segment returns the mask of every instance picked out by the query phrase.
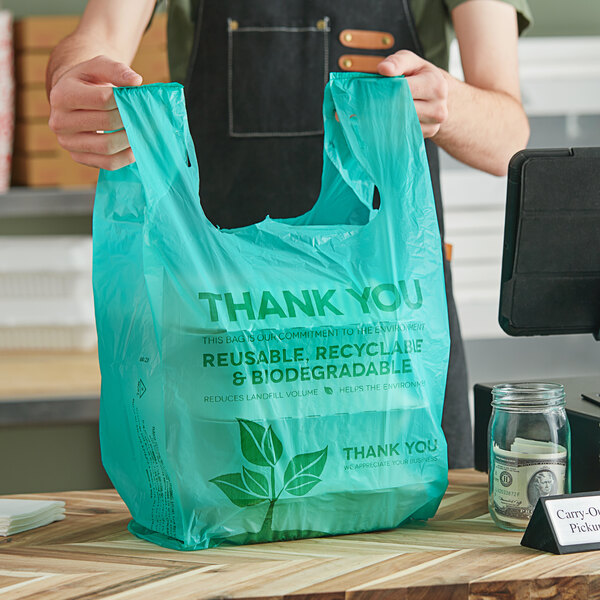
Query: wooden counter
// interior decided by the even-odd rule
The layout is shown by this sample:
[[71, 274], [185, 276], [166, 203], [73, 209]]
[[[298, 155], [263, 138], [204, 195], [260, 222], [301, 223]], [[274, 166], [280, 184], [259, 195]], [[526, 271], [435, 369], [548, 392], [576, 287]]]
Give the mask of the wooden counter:
[[146, 600], [241, 598], [289, 600], [460, 600], [525, 600], [529, 599], [600, 600], [600, 552], [556, 556], [520, 547], [521, 534], [496, 529], [487, 513], [486, 475], [470, 470], [450, 472], [450, 487], [434, 520], [427, 522], [415, 522], [397, 529], [383, 532], [185, 552], [171, 551], [133, 537], [125, 528], [131, 517], [115, 491], [73, 492], [30, 496], [48, 499], [64, 499], [67, 503], [67, 519], [42, 528], [0, 540], [0, 600], [32, 598], [58, 600], [102, 598], [112, 600], [139, 598]]
[[1, 351], [0, 356], [0, 401], [15, 398], [40, 397], [68, 397], [76, 395], [100, 395], [100, 375], [97, 352], [59, 351]]
[[13, 352], [1, 351], [0, 356], [0, 426], [24, 424], [61, 422], [60, 423], [91, 422], [98, 421], [100, 389], [100, 375], [97, 352], [67, 352], [49, 351], [43, 352], [17, 351]]

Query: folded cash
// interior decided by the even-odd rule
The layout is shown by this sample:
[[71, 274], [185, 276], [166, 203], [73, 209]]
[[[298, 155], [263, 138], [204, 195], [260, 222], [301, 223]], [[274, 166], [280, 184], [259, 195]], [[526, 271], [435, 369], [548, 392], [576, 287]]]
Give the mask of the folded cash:
[[541, 454], [561, 454], [566, 452], [566, 449], [561, 445], [551, 442], [526, 439], [516, 437], [511, 446], [511, 452], [540, 455]]

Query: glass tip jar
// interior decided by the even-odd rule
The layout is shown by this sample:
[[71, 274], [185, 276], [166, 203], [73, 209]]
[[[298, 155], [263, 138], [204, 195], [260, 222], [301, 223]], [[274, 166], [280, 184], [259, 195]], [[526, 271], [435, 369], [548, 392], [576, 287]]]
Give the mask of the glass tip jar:
[[492, 411], [488, 430], [489, 488], [488, 507], [494, 522], [501, 528], [518, 531], [525, 530], [539, 497], [570, 493], [570, 430], [565, 408], [565, 393], [562, 385], [554, 383], [513, 383], [493, 386], [492, 395]]

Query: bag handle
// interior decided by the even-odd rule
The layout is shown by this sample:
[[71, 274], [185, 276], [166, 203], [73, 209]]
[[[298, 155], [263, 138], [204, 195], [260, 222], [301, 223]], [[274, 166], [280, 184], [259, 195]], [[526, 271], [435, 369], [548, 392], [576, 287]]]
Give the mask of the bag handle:
[[153, 204], [171, 194], [172, 190], [180, 190], [185, 199], [192, 198], [202, 219], [209, 224], [198, 199], [199, 187], [199, 174], [194, 144], [189, 129], [183, 87], [180, 83], [160, 83], [141, 86], [121, 87], [114, 89], [115, 100], [131, 147], [136, 160], [135, 164], [125, 168], [136, 168], [140, 182], [144, 188], [147, 203]]
[[428, 208], [436, 214], [430, 175], [423, 137], [410, 90], [404, 77], [386, 77], [370, 74], [343, 72], [333, 72], [325, 90], [324, 108], [325, 138], [324, 152], [346, 183], [364, 204], [372, 210], [373, 184], [378, 187], [381, 198], [381, 215], [405, 215], [417, 201], [420, 209]]
[[[436, 215], [423, 137], [408, 84], [403, 77], [384, 77], [376, 75], [350, 72], [333, 72], [325, 89], [323, 110], [324, 118], [324, 155], [338, 171], [332, 175], [330, 165], [325, 161], [324, 178], [341, 177], [372, 214], [373, 185], [379, 188], [381, 199], [380, 216], [405, 215], [418, 201], [420, 210], [428, 208]], [[199, 174], [194, 145], [189, 129], [182, 84], [175, 83], [115, 88], [114, 95], [136, 162], [128, 167], [134, 169], [146, 193], [146, 201], [151, 204], [171, 195], [170, 191], [180, 189], [185, 198], [193, 198], [197, 213], [210, 229], [215, 229], [204, 214], [198, 197]], [[320, 199], [314, 209], [321, 211], [327, 208]]]

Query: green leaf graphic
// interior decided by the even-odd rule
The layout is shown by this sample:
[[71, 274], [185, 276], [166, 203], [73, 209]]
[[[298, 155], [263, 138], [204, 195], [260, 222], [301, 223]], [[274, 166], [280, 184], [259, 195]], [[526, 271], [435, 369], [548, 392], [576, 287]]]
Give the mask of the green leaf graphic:
[[290, 488], [296, 490], [304, 490], [301, 492], [289, 492], [295, 495], [302, 495], [308, 492], [318, 481], [314, 482], [310, 479], [311, 485], [305, 488], [309, 482], [302, 478], [306, 476], [313, 476], [317, 478], [321, 475], [327, 459], [327, 446], [319, 451], [298, 455], [293, 458], [288, 465], [284, 474], [284, 489], [288, 492]]
[[304, 495], [310, 491], [315, 485], [321, 481], [319, 477], [312, 475], [301, 475], [292, 479], [288, 485], [286, 491], [291, 494], [298, 496]]
[[270, 425], [263, 439], [262, 450], [264, 455], [271, 466], [275, 466], [275, 465], [281, 457], [283, 451], [283, 447], [281, 442], [274, 432]]
[[245, 486], [241, 473], [233, 473], [222, 475], [212, 479], [210, 481], [219, 487], [225, 494], [233, 504], [239, 507], [245, 507], [255, 505], [265, 501], [267, 498], [261, 496], [254, 493]]
[[269, 496], [268, 483], [267, 477], [258, 472], [252, 471], [243, 466], [242, 475], [242, 479], [247, 489], [252, 493], [263, 498], [268, 499]]
[[333, 393], [333, 389], [331, 387], [325, 386], [324, 388], [326, 393], [329, 395], [332, 395]]
[[242, 452], [245, 458], [253, 464], [265, 467], [271, 466], [262, 451], [263, 443], [266, 432], [265, 428], [259, 424], [245, 419], [237, 419], [240, 427], [241, 445]]

